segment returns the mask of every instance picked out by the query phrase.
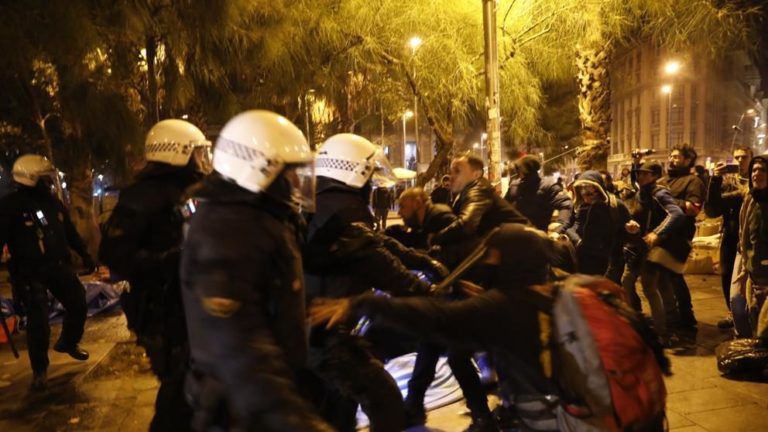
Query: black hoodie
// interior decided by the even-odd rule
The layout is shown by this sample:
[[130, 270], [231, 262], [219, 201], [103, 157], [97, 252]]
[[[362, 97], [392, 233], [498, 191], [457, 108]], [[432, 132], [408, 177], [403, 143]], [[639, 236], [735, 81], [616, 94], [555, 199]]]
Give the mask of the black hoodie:
[[585, 203], [577, 189], [574, 197], [575, 205], [575, 216], [570, 222], [565, 232], [576, 248], [579, 266], [579, 272], [596, 275], [605, 275], [611, 260], [621, 261], [623, 244], [626, 236], [624, 226], [629, 220], [629, 213], [625, 205], [614, 196], [606, 192], [601, 174], [597, 171], [585, 171], [574, 183], [574, 187], [591, 186], [596, 187], [599, 193], [592, 204]]

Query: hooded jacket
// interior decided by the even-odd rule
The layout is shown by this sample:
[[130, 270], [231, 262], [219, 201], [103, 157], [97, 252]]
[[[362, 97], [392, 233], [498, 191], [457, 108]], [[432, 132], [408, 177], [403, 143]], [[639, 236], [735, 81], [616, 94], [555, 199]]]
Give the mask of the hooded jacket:
[[768, 168], [768, 158], [761, 156], [755, 156], [749, 163], [749, 192], [745, 197], [740, 213], [740, 219], [739, 250], [746, 270], [752, 280], [759, 285], [768, 285], [768, 189], [755, 190], [751, 177], [752, 168], [756, 161], [762, 161]]
[[504, 198], [510, 203], [537, 228], [546, 232], [551, 221], [554, 210], [558, 210], [558, 220], [561, 225], [556, 232], [562, 233], [571, 218], [573, 207], [571, 200], [559, 184], [549, 179], [539, 177], [538, 173], [534, 171], [527, 174], [525, 178], [512, 181]]
[[575, 215], [566, 227], [565, 233], [576, 248], [580, 272], [590, 274], [605, 275], [611, 260], [621, 261], [623, 244], [626, 236], [624, 226], [629, 220], [629, 212], [624, 204], [613, 195], [606, 192], [604, 183], [601, 174], [597, 171], [585, 171], [574, 184], [575, 189], [581, 186], [592, 186], [598, 190], [598, 195], [592, 204], [585, 203], [579, 193], [575, 193], [574, 202]]

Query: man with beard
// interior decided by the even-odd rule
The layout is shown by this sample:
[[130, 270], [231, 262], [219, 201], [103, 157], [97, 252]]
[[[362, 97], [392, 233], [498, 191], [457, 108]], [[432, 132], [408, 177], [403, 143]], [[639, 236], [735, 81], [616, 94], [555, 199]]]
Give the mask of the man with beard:
[[[720, 254], [721, 284], [727, 308], [731, 311], [731, 281], [738, 244], [739, 220], [739, 212], [745, 195], [748, 191], [749, 173], [749, 162], [752, 157], [752, 150], [748, 147], [740, 147], [733, 151], [733, 158], [736, 163], [738, 172], [727, 172], [728, 166], [725, 162], [720, 162], [715, 166], [714, 174], [710, 179], [704, 210], [709, 218], [723, 217], [721, 232]], [[718, 328], [729, 328], [734, 326], [734, 319], [730, 316], [718, 322]]]
[[178, 270], [181, 250], [183, 217], [180, 208], [185, 191], [210, 171], [211, 144], [197, 127], [184, 120], [168, 119], [155, 124], [147, 134], [145, 145], [147, 165], [138, 175], [135, 182], [121, 191], [118, 202], [104, 228], [99, 257], [109, 267], [115, 279], [128, 279], [131, 289], [121, 296], [121, 302], [129, 327], [137, 335], [137, 343], [145, 349], [160, 383], [155, 405], [155, 413], [150, 426], [151, 431], [188, 430], [191, 411], [185, 400], [183, 387], [189, 361], [187, 334], [179, 284]]
[[686, 216], [682, 230], [685, 239], [687, 252], [679, 254], [675, 262], [665, 266], [665, 273], [674, 290], [679, 316], [678, 330], [681, 336], [688, 338], [695, 338], [697, 323], [692, 306], [690, 291], [683, 276], [683, 269], [692, 245], [692, 241], [696, 231], [695, 220], [703, 205], [706, 194], [705, 186], [699, 178], [691, 172], [697, 158], [697, 154], [694, 148], [687, 144], [673, 148], [669, 158], [669, 166], [666, 177], [658, 182], [662, 185], [668, 187], [677, 204]]

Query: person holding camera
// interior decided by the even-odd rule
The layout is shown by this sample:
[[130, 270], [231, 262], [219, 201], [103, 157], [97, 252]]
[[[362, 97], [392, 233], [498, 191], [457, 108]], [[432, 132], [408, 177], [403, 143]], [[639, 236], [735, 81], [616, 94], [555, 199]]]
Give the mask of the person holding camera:
[[[749, 188], [749, 163], [753, 155], [750, 147], [745, 146], [734, 149], [733, 160], [737, 163], [729, 164], [721, 162], [715, 166], [714, 173], [710, 179], [706, 202], [704, 208], [706, 215], [711, 218], [722, 216], [723, 220], [721, 230], [720, 255], [721, 284], [726, 305], [731, 311], [731, 299], [730, 290], [735, 258], [737, 254], [739, 226], [739, 211]], [[732, 315], [718, 322], [718, 328], [733, 328], [734, 322]]]

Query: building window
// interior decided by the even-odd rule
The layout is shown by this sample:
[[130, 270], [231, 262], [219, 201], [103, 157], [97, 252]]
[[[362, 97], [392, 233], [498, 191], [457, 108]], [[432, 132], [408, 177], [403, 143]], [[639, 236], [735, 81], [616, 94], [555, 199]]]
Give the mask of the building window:
[[683, 121], [683, 107], [679, 106], [673, 106], [671, 112], [671, 124], [681, 124]]
[[658, 105], [654, 105], [651, 112], [651, 118], [652, 126], [657, 127], [659, 127], [660, 123], [660, 109]]
[[655, 132], [651, 134], [651, 148], [657, 149], [658, 147], [659, 149], [659, 133], [657, 132]]

